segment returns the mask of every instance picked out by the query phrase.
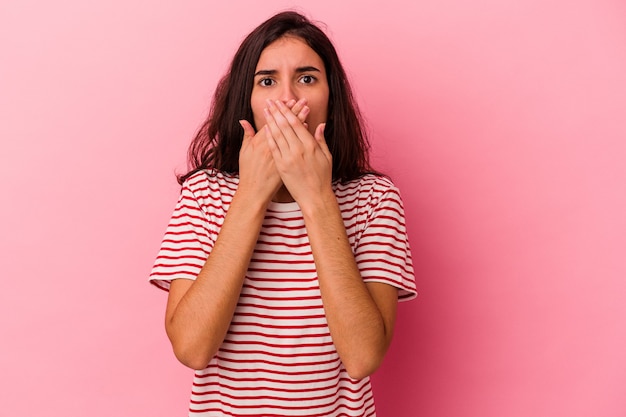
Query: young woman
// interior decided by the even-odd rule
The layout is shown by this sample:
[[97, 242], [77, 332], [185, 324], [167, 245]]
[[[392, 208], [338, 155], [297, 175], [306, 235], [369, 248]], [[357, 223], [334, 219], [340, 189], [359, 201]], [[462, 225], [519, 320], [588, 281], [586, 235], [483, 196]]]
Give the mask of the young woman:
[[345, 72], [329, 39], [317, 26], [296, 12], [283, 12], [262, 23], [242, 43], [215, 94], [210, 113], [188, 150], [191, 170], [180, 178], [182, 191], [151, 274], [151, 282], [168, 292], [165, 327], [177, 359], [195, 371], [190, 410], [192, 416], [375, 416], [375, 408], [369, 377], [379, 366], [392, 339], [398, 299], [412, 299], [416, 293], [400, 193], [388, 178], [375, 173], [368, 163], [368, 144]]

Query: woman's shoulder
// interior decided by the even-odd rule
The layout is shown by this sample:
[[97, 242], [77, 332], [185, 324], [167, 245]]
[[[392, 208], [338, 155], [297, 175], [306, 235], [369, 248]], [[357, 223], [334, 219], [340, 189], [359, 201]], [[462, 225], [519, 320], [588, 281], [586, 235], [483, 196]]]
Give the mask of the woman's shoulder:
[[225, 194], [232, 196], [236, 190], [238, 185], [239, 179], [237, 175], [230, 174], [215, 170], [200, 170], [190, 176], [183, 182], [182, 187], [183, 192], [187, 191], [198, 197], [202, 197], [223, 198]]
[[390, 178], [386, 176], [378, 174], [367, 174], [355, 179], [344, 182], [337, 182], [334, 189], [337, 199], [344, 210], [350, 207], [374, 207], [386, 201], [394, 201], [400, 203], [401, 199], [399, 191]]
[[355, 179], [343, 182], [338, 182], [335, 184], [336, 192], [344, 194], [360, 194], [364, 193], [371, 194], [376, 194], [385, 193], [391, 190], [397, 190], [396, 186], [389, 177], [379, 174], [365, 174]]

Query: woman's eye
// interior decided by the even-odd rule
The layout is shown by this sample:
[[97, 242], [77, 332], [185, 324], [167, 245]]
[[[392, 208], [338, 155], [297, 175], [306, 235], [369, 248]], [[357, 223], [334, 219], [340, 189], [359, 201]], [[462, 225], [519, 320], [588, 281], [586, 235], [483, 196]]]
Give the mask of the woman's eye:
[[316, 78], [310, 75], [305, 75], [301, 77], [300, 81], [305, 84], [310, 84], [314, 82]]
[[261, 79], [259, 83], [261, 86], [268, 87], [273, 85], [275, 81], [269, 78], [263, 78], [265, 79]]

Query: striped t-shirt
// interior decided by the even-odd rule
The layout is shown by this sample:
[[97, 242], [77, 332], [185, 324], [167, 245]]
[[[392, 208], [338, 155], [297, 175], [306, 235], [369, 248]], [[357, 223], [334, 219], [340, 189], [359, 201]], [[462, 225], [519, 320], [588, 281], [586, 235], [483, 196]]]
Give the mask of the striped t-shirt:
[[[262, 227], [244, 282], [236, 310], [224, 342], [206, 368], [195, 372], [189, 416], [376, 416], [374, 401], [369, 377], [357, 381], [349, 377], [334, 347], [325, 316], [314, 262], [302, 214], [297, 203], [271, 203], [268, 207]], [[381, 282], [397, 287], [400, 300], [415, 298], [416, 294], [410, 250], [405, 227], [403, 205], [397, 189], [386, 177], [367, 175], [351, 182], [333, 184], [351, 246], [364, 282]], [[192, 175], [183, 185], [180, 197], [167, 229], [150, 277], [151, 283], [167, 291], [172, 279], [195, 279], [210, 254], [238, 185], [238, 177], [203, 171]]]

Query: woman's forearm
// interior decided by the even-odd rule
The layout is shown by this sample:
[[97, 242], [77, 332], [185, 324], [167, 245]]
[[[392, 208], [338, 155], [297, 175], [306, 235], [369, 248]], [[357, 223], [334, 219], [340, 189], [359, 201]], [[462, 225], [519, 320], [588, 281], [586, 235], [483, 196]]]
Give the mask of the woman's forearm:
[[[315, 201], [310, 207], [303, 208], [305, 222], [318, 274], [321, 294], [330, 332], [338, 353], [351, 377], [360, 379], [373, 373], [380, 365], [391, 340], [395, 315], [396, 291], [390, 287], [383, 285], [387, 293], [373, 297], [360, 275], [346, 232], [339, 207], [332, 191]], [[381, 309], [374, 299], [386, 300], [386, 308]], [[389, 296], [394, 304], [390, 309]]]
[[223, 341], [228, 329], [237, 304], [244, 279], [258, 236], [267, 207], [254, 196], [238, 191], [234, 196], [217, 239], [211, 253], [196, 280], [182, 283], [172, 282], [166, 316], [166, 330], [177, 358], [188, 367], [195, 369], [204, 369]]

